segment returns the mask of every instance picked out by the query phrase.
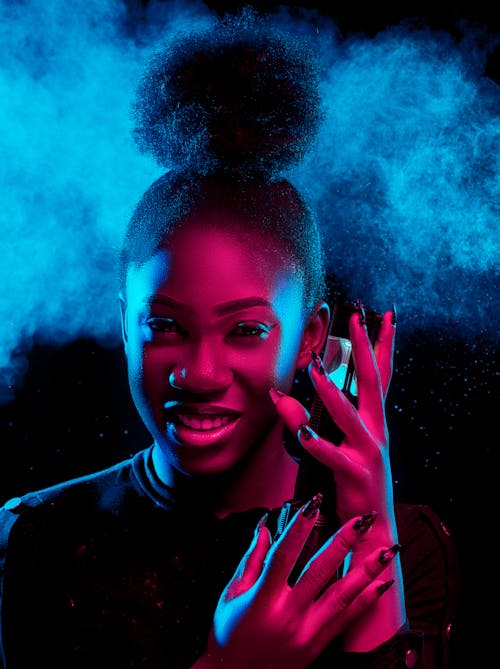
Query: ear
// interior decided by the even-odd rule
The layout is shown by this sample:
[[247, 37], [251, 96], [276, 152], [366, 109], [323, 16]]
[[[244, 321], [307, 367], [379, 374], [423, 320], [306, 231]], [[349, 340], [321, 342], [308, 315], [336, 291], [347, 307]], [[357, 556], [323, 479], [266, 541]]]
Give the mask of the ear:
[[120, 315], [121, 325], [122, 339], [126, 353], [127, 347], [128, 338], [127, 325], [127, 305], [126, 300], [122, 292], [120, 292], [119, 295]]
[[328, 332], [330, 320], [330, 308], [326, 302], [320, 300], [314, 308], [307, 320], [304, 328], [296, 363], [296, 370], [305, 369], [311, 361], [311, 349], [319, 354], [323, 348]]

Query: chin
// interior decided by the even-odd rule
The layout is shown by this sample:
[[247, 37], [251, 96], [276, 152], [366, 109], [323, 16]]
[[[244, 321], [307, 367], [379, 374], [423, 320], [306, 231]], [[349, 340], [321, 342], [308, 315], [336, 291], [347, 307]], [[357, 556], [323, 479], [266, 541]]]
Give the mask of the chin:
[[189, 476], [200, 478], [218, 477], [228, 475], [236, 470], [245, 458], [234, 458], [234, 452], [229, 454], [225, 453], [212, 454], [206, 453], [202, 455], [183, 452], [179, 454], [179, 449], [177, 449], [174, 456], [175, 467], [182, 473]]

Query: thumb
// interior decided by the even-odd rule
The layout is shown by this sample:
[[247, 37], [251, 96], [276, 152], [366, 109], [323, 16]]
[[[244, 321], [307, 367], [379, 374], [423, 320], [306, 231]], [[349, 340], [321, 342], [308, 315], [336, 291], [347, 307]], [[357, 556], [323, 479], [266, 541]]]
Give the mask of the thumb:
[[278, 414], [279, 414], [288, 430], [293, 434], [296, 434], [298, 429], [301, 424], [308, 423], [310, 415], [303, 405], [295, 398], [273, 388], [268, 392], [275, 405]]
[[335, 473], [340, 473], [345, 474], [352, 473], [357, 465], [353, 462], [344, 448], [335, 445], [322, 437], [307, 424], [302, 424], [297, 431], [297, 436], [300, 443], [314, 458], [331, 469]]
[[255, 533], [249, 548], [242, 558], [235, 571], [224, 592], [224, 599], [230, 600], [247, 591], [256, 583], [262, 571], [264, 562], [271, 543], [271, 536], [269, 531], [265, 524], [268, 516], [267, 512], [259, 521], [256, 528]]

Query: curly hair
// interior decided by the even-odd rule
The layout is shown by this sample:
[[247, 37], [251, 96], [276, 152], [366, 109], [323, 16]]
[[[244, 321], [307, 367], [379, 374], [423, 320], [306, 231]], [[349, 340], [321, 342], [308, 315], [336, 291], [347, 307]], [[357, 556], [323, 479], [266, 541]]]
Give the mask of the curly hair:
[[127, 228], [119, 266], [120, 280], [123, 287], [128, 266], [145, 262], [174, 227], [195, 212], [222, 209], [267, 232], [280, 242], [304, 279], [305, 301], [308, 308], [324, 293], [324, 262], [320, 231], [315, 216], [297, 189], [283, 176], [286, 171], [299, 163], [312, 144], [322, 118], [318, 71], [309, 46], [302, 38], [285, 34], [266, 22], [246, 7], [237, 15], [227, 15], [206, 30], [179, 36], [153, 56], [139, 82], [132, 108], [134, 122], [133, 135], [140, 151], [150, 154], [167, 171], [147, 189], [137, 206]]
[[267, 24], [247, 7], [241, 14], [225, 16], [213, 27], [201, 32], [180, 36], [153, 57], [139, 84], [133, 110], [135, 125], [133, 134], [141, 152], [151, 153], [159, 164], [169, 169], [188, 171], [201, 175], [215, 172], [236, 173], [246, 177], [253, 175], [275, 175], [300, 162], [316, 133], [322, 116], [318, 86], [318, 72], [308, 44], [301, 38], [281, 33], [277, 28]]

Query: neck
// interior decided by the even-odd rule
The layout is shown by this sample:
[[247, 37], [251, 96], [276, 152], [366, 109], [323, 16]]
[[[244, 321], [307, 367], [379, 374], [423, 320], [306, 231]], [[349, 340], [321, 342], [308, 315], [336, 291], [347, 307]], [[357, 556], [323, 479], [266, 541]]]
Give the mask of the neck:
[[241, 461], [229, 471], [220, 474], [203, 476], [189, 476], [175, 468], [158, 445], [153, 446], [153, 463], [157, 475], [163, 483], [174, 489], [176, 495], [181, 499], [204, 500], [205, 507], [209, 507], [214, 514], [221, 518], [233, 513], [245, 511], [256, 507], [273, 508], [279, 507], [287, 500], [293, 497], [298, 468], [297, 462], [287, 453], [283, 444], [283, 426], [279, 421], [263, 440]]

